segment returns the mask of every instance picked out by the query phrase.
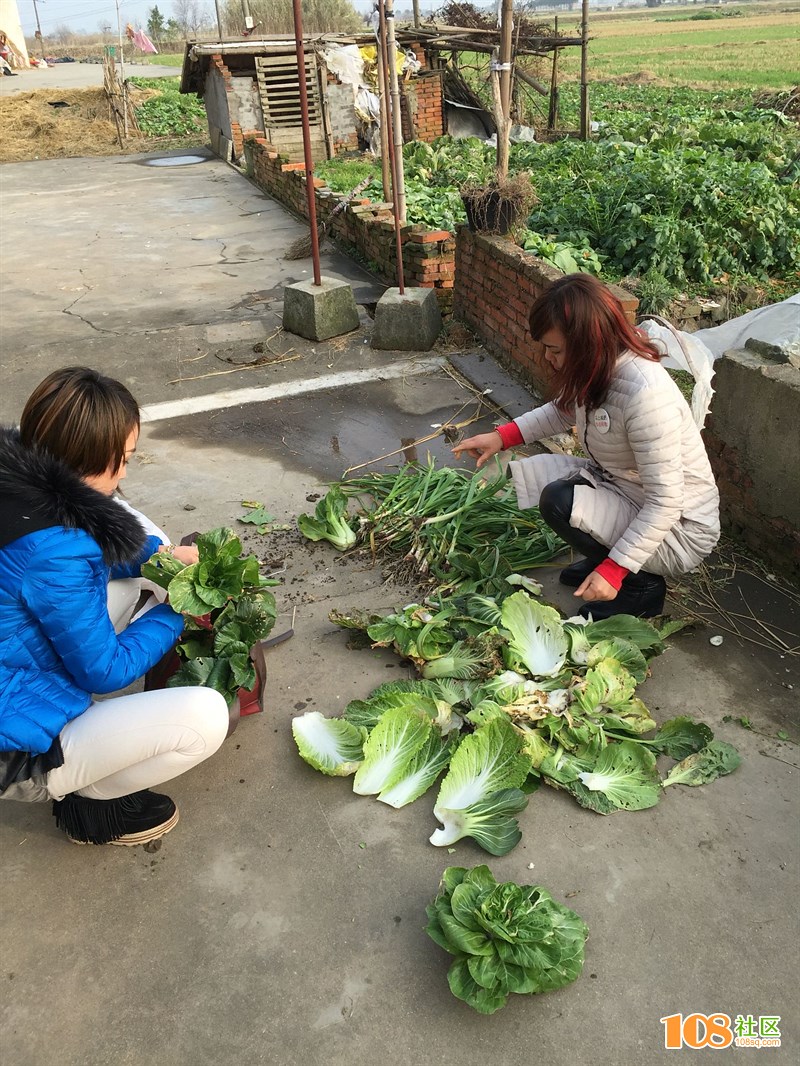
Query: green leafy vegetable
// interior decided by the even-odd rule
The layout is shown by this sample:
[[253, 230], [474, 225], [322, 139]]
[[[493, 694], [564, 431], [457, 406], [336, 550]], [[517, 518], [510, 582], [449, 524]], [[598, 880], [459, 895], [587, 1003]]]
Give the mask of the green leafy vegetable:
[[511, 635], [509, 649], [512, 655], [522, 662], [530, 673], [537, 677], [548, 677], [557, 674], [563, 666], [569, 646], [558, 611], [532, 599], [525, 591], [521, 590], [504, 599], [501, 610], [502, 623]]
[[168, 552], [157, 553], [142, 566], [142, 575], [166, 588], [171, 606], [187, 616], [186, 637], [176, 648], [182, 666], [167, 681], [168, 688], [201, 684], [219, 691], [231, 706], [240, 689], [252, 690], [256, 681], [256, 670], [250, 658], [250, 649], [269, 634], [276, 620], [275, 598], [266, 586], [275, 582], [260, 578], [258, 559], [254, 556], [243, 556], [241, 542], [230, 529], [222, 527], [199, 536], [196, 542], [200, 561], [190, 566], [183, 566]]
[[614, 807], [629, 810], [642, 810], [653, 806], [658, 802], [660, 791], [660, 782], [653, 754], [634, 742], [628, 740], [605, 747], [590, 772], [580, 772], [578, 776], [584, 788], [591, 792], [601, 792]]
[[663, 787], [678, 784], [693, 786], [703, 785], [721, 776], [729, 774], [740, 765], [741, 757], [736, 748], [724, 742], [712, 741], [699, 751], [689, 756], [673, 768], [663, 783]]
[[292, 732], [301, 757], [315, 769], [329, 776], [348, 776], [356, 772], [363, 759], [363, 749], [368, 731], [356, 727], [342, 719], [324, 717], [321, 713], [314, 711], [294, 718], [292, 722]]
[[344, 551], [356, 544], [356, 536], [349, 523], [347, 516], [347, 499], [339, 487], [335, 484], [317, 503], [314, 516], [300, 515], [297, 520], [299, 530], [308, 539], [314, 541], [327, 540], [340, 551]]
[[505, 1005], [509, 994], [533, 994], [558, 989], [574, 981], [582, 971], [587, 927], [577, 914], [554, 900], [541, 886], [521, 886], [511, 882], [497, 883], [487, 866], [479, 866], [469, 870], [454, 866], [444, 871], [438, 894], [426, 910], [429, 921], [426, 931], [434, 942], [455, 957], [447, 975], [452, 993], [483, 1014], [491, 1014]]
[[427, 740], [414, 756], [406, 768], [402, 777], [391, 786], [380, 792], [378, 799], [382, 802], [396, 808], [404, 806], [422, 796], [433, 784], [439, 775], [449, 763], [455, 742], [443, 740], [437, 729], [432, 729]]
[[652, 739], [644, 742], [650, 745], [658, 752], [677, 760], [682, 760], [699, 751], [713, 740], [713, 733], [705, 723], [697, 722], [686, 716], [679, 716], [664, 723]]
[[518, 790], [530, 771], [530, 761], [522, 751], [522, 740], [506, 717], [494, 719], [463, 739], [451, 760], [449, 770], [441, 785], [433, 812], [444, 827], [436, 830], [430, 838], [435, 847], [450, 845], [465, 836], [473, 836], [483, 848], [494, 854], [504, 854], [515, 846], [520, 838], [519, 828], [513, 816], [525, 807], [528, 799]]
[[361, 795], [373, 795], [389, 790], [408, 774], [416, 754], [426, 743], [433, 727], [431, 719], [423, 713], [399, 707], [384, 713], [370, 734], [364, 748], [364, 760], [354, 779], [353, 791]]

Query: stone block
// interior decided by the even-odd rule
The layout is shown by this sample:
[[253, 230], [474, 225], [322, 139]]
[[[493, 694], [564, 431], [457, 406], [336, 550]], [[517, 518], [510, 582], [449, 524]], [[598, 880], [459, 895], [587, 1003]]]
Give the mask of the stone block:
[[432, 348], [442, 328], [442, 316], [433, 288], [410, 288], [402, 296], [397, 288], [390, 288], [383, 294], [376, 307], [374, 328], [371, 347], [381, 350], [414, 351], [427, 351]]
[[285, 331], [316, 341], [321, 341], [353, 331], [359, 327], [359, 317], [351, 285], [342, 281], [323, 277], [318, 287], [311, 281], [304, 281], [287, 286], [284, 291], [283, 327]]

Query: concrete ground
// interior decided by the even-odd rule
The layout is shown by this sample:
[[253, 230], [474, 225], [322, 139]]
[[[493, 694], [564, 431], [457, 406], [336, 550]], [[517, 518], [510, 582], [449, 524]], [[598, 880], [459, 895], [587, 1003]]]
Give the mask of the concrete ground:
[[[9, 96], [16, 93], [33, 91], [45, 88], [79, 88], [103, 85], [103, 64], [65, 63], [43, 68], [22, 69], [16, 72], [16, 76], [0, 76], [0, 96]], [[148, 78], [173, 77], [180, 74], [181, 67], [167, 67], [154, 64], [125, 64], [125, 77], [135, 76]]]
[[[57, 832], [46, 805], [0, 804], [2, 1062], [19, 1066], [208, 1066], [245, 1061], [273, 1066], [416, 1066], [427, 1063], [573, 1066], [646, 1066], [665, 1060], [663, 1017], [680, 1013], [779, 1016], [783, 1045], [768, 1061], [796, 1062], [799, 1031], [796, 1010], [799, 750], [777, 730], [797, 739], [796, 603], [755, 576], [728, 592], [740, 614], [745, 601], [795, 655], [730, 636], [714, 648], [707, 627], [676, 636], [639, 692], [658, 720], [692, 713], [743, 751], [742, 767], [706, 788], [671, 788], [656, 809], [602, 818], [544, 787], [521, 816], [522, 842], [511, 854], [495, 860], [467, 841], [444, 853], [431, 845], [433, 793], [398, 812], [352, 793], [348, 781], [324, 778], [299, 759], [290, 733], [291, 717], [311, 708], [331, 715], [387, 679], [409, 676], [393, 655], [347, 649], [346, 635], [326, 620], [332, 606], [384, 610], [408, 602], [415, 591], [385, 583], [380, 568], [304, 542], [292, 531], [263, 538], [240, 526], [248, 548], [284, 575], [276, 633], [294, 622], [295, 638], [270, 652], [267, 711], [246, 720], [212, 760], [169, 785], [182, 819], [158, 850], [74, 847]], [[279, 332], [283, 285], [307, 275], [309, 263], [281, 260], [282, 249], [305, 228], [233, 170], [215, 159], [170, 169], [132, 157], [14, 164], [0, 168], [3, 210], [14, 216], [16, 241], [3, 245], [0, 420], [13, 422], [32, 386], [56, 366], [85, 362], [126, 381], [146, 408], [147, 422], [125, 487], [128, 499], [177, 536], [237, 521], [243, 499], [259, 499], [288, 524], [344, 469], [405, 447], [454, 414], [462, 420], [478, 410], [473, 391], [446, 372], [446, 353], [375, 353], [368, 346], [369, 318], [349, 337], [314, 345]], [[425, 911], [445, 866], [486, 863], [500, 879], [542, 884], [582, 915], [591, 929], [583, 975], [572, 987], [539, 998], [515, 997], [501, 1013], [483, 1018], [451, 996], [445, 979], [449, 958], [424, 935]], [[479, 351], [454, 360], [512, 414], [531, 402]], [[355, 262], [328, 250], [322, 272], [351, 281], [361, 307], [373, 305], [383, 288]], [[568, 609], [571, 600], [550, 566], [543, 573], [547, 593]], [[749, 1061], [752, 1052], [735, 1049], [716, 1053], [720, 1062]], [[439, 441], [430, 449], [444, 462], [449, 453]], [[241, 370], [241, 364], [267, 356], [269, 363]]]

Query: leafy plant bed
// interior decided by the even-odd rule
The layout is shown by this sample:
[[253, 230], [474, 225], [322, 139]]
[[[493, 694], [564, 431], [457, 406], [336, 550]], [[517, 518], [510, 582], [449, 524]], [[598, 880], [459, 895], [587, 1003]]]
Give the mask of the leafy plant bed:
[[159, 94], [145, 101], [136, 108], [137, 121], [143, 133], [148, 137], [182, 136], [207, 132], [206, 114], [204, 104], [194, 94], [181, 94], [179, 90], [179, 78], [134, 78], [129, 79], [131, 83], [139, 88], [153, 90]]
[[[549, 144], [520, 144], [511, 147], [510, 171], [528, 173], [539, 197], [521, 240], [536, 254], [554, 264], [598, 272], [608, 281], [647, 276], [653, 299], [646, 310], [662, 310], [678, 291], [704, 292], [729, 291], [751, 284], [763, 285], [765, 301], [772, 297], [771, 283], [794, 280], [800, 264], [800, 134], [791, 119], [779, 111], [760, 107], [740, 93], [706, 93], [690, 90], [611, 85], [592, 87], [594, 115], [601, 126], [596, 140], [586, 143], [566, 138]], [[494, 149], [475, 139], [457, 141], [445, 136], [431, 145], [417, 141], [404, 147], [409, 222], [451, 230], [466, 218], [458, 190], [468, 181], [476, 185], [490, 182], [495, 162]], [[352, 187], [354, 172], [345, 170], [346, 180], [338, 181], [338, 169], [355, 165], [333, 160], [319, 170], [331, 187], [342, 192]], [[376, 165], [374, 182], [363, 195], [383, 199]]]

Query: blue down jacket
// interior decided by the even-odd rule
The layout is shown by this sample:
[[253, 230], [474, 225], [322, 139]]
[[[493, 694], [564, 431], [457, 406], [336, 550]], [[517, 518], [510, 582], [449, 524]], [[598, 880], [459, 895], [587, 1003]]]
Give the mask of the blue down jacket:
[[35, 755], [48, 752], [66, 723], [80, 715], [90, 705], [93, 693], [107, 694], [128, 686], [159, 661], [183, 630], [183, 618], [168, 606], [160, 604], [117, 636], [107, 612], [107, 584], [110, 578], [139, 576], [141, 565], [158, 546], [157, 538], [148, 538], [137, 521], [113, 500], [91, 489], [64, 464], [38, 449], [25, 449], [16, 430], [0, 428], [0, 753], [20, 751]]

